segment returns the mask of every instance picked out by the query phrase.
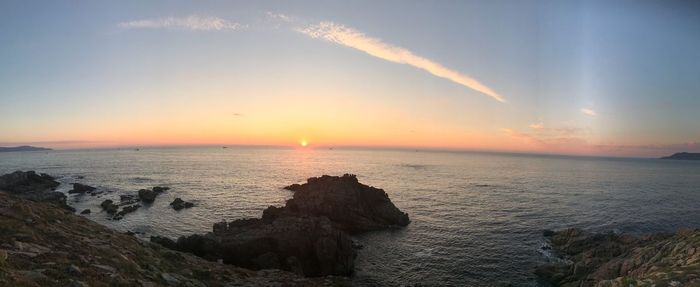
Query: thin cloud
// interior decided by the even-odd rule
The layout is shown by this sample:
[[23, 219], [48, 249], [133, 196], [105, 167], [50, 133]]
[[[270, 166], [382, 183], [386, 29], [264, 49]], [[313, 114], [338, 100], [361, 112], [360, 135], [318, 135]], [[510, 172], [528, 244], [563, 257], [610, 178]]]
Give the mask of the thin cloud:
[[581, 108], [580, 111], [585, 114], [592, 117], [596, 117], [597, 115], [597, 114], [594, 110], [586, 108]]
[[385, 43], [379, 39], [370, 37], [357, 30], [338, 24], [331, 22], [323, 22], [296, 30], [314, 39], [321, 39], [356, 49], [381, 59], [397, 63], [406, 64], [426, 71], [438, 77], [444, 78], [479, 92], [489, 96], [500, 102], [506, 102], [505, 99], [490, 88], [469, 76], [447, 68], [429, 59], [416, 55], [412, 52], [403, 48], [395, 46]]
[[117, 26], [128, 29], [179, 29], [204, 31], [219, 30], [237, 30], [244, 29], [246, 26], [217, 17], [193, 15], [190, 16], [180, 18], [172, 17], [153, 19], [138, 20], [119, 23]]
[[529, 125], [529, 128], [539, 130], [544, 129], [544, 124], [542, 123], [534, 123]]

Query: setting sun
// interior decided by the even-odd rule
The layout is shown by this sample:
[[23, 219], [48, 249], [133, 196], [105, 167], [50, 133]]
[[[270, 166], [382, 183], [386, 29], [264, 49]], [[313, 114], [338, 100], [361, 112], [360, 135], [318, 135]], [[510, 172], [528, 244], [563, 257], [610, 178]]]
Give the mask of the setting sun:
[[309, 146], [308, 145], [308, 141], [306, 140], [302, 140], [299, 142], [300, 146], [305, 147]]

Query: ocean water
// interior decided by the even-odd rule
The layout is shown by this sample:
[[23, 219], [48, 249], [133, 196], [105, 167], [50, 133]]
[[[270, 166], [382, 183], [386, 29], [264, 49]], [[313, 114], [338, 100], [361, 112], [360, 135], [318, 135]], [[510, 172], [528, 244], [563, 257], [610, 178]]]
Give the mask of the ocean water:
[[[669, 231], [684, 227], [700, 228], [700, 162], [647, 159], [622, 159], [455, 152], [427, 152], [380, 150], [299, 150], [295, 149], [198, 147], [194, 148], [163, 148], [84, 150], [8, 153], [0, 153], [0, 173], [22, 170], [34, 170], [55, 175], [63, 184], [58, 190], [66, 192], [74, 181], [89, 184], [107, 192], [99, 196], [69, 195], [69, 201], [76, 209], [91, 208], [94, 212], [88, 218], [123, 231], [128, 230], [173, 237], [210, 231], [215, 221], [261, 216], [262, 210], [271, 205], [281, 205], [293, 194], [281, 188], [285, 185], [304, 182], [306, 178], [323, 174], [338, 175], [349, 173], [357, 174], [360, 182], [384, 189], [398, 208], [408, 213], [412, 221], [409, 227], [369, 233], [354, 237], [365, 247], [359, 251], [353, 281], [359, 285], [389, 285], [412, 284], [466, 286], [538, 286], [533, 272], [535, 266], [549, 260], [539, 249], [543, 243], [542, 230], [575, 227], [604, 232], [614, 230], [619, 232], [642, 233]], [[146, 206], [118, 221], [109, 220], [97, 205], [104, 199], [118, 199], [120, 194], [134, 194], [139, 189], [157, 185], [170, 186], [171, 190], [159, 196], [152, 206]], [[195, 202], [195, 208], [175, 211], [167, 206], [176, 197]]]

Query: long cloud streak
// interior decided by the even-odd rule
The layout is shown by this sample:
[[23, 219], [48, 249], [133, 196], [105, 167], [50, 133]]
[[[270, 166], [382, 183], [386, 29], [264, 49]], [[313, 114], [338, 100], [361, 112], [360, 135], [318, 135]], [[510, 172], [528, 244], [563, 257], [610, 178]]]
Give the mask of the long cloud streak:
[[190, 16], [179, 18], [172, 17], [153, 19], [149, 19], [132, 21], [119, 23], [118, 26], [122, 28], [133, 29], [139, 28], [158, 29], [175, 29], [198, 30], [237, 30], [245, 28], [245, 26], [240, 24], [216, 17], [192, 15]]
[[429, 59], [416, 55], [410, 51], [400, 47], [385, 43], [378, 39], [367, 36], [361, 32], [345, 26], [331, 22], [321, 22], [321, 23], [298, 29], [298, 31], [314, 39], [321, 39], [356, 49], [381, 59], [397, 63], [406, 64], [426, 71], [438, 77], [444, 78], [479, 92], [489, 96], [500, 102], [507, 102], [504, 98], [488, 87], [467, 75], [461, 73], [447, 68]]

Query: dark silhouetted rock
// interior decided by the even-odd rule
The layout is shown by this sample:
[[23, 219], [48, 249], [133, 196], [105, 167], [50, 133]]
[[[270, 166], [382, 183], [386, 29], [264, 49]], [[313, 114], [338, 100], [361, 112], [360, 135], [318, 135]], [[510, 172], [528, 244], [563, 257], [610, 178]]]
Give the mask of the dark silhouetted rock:
[[106, 199], [108, 200], [104, 200], [100, 205], [107, 213], [112, 214], [116, 213], [118, 209], [118, 205], [114, 204], [112, 200]]
[[[152, 241], [176, 250], [194, 253], [209, 260], [222, 259], [224, 263], [231, 264], [256, 270], [260, 269], [277, 268], [308, 276], [343, 275], [350, 275], [354, 268], [355, 248], [347, 232], [359, 232], [384, 229], [390, 226], [406, 226], [409, 222], [408, 216], [393, 205], [383, 190], [360, 184], [354, 175], [325, 176], [309, 179], [306, 184], [288, 186], [296, 192], [283, 208], [271, 206], [264, 210], [261, 218], [241, 219], [230, 222], [218, 222], [213, 225], [213, 232], [197, 237], [182, 237], [176, 242], [167, 238], [153, 237]], [[185, 202], [177, 199], [173, 204]]]
[[153, 203], [157, 195], [169, 189], [168, 187], [163, 187], [158, 186], [154, 187], [150, 190], [146, 189], [142, 189], [138, 191], [138, 195], [140, 200], [146, 203]]
[[301, 190], [301, 186], [302, 185], [294, 183], [296, 184], [294, 184], [290, 185], [283, 188], [291, 191], [296, 191]]
[[293, 198], [287, 201], [286, 206], [281, 210], [266, 211], [268, 216], [274, 217], [289, 213], [310, 216], [326, 216], [341, 229], [353, 233], [385, 229], [390, 226], [406, 226], [410, 221], [408, 215], [397, 208], [390, 200], [387, 194], [383, 190], [359, 183], [355, 175], [346, 174], [340, 177], [324, 175], [320, 177], [309, 178], [305, 184], [292, 187], [295, 192]]
[[26, 199], [38, 202], [49, 202], [68, 210], [75, 211], [72, 207], [68, 206], [66, 202], [66, 197], [64, 193], [52, 191], [61, 184], [54, 179], [54, 178], [46, 174], [38, 174], [33, 171], [29, 171], [25, 172], [21, 171], [18, 171], [0, 176], [0, 190], [5, 191]]
[[129, 213], [131, 213], [135, 211], [141, 207], [141, 205], [137, 204], [134, 205], [124, 206], [121, 211], [117, 212], [114, 217], [114, 219], [118, 219], [116, 220], [123, 218], [123, 216]]
[[79, 183], [73, 183], [73, 189], [68, 192], [68, 193], [72, 194], [75, 193], [79, 194], [83, 194], [86, 192], [94, 191], [97, 188], [87, 185], [86, 185]]
[[91, 212], [91, 210], [90, 209], [86, 209], [82, 211], [81, 210], [80, 214], [90, 214]]
[[180, 198], [176, 198], [170, 205], [172, 208], [176, 210], [180, 210], [184, 208], [190, 208], [194, 206], [194, 204], [190, 202], [186, 202], [184, 201]]

